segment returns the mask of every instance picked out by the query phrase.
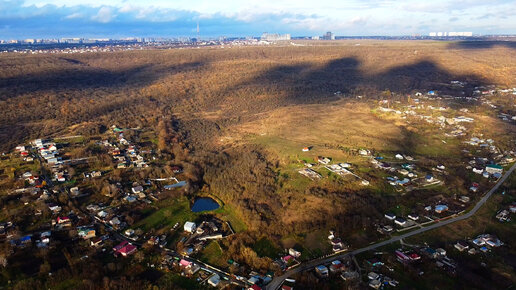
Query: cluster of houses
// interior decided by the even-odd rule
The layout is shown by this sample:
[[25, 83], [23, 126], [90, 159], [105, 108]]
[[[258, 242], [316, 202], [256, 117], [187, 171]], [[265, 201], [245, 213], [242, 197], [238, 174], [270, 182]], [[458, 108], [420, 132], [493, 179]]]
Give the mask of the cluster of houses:
[[[352, 167], [351, 164], [347, 163], [330, 164], [332, 160], [331, 158], [322, 156], [317, 156], [316, 161], [329, 171], [343, 177], [350, 175], [355, 177], [360, 180], [362, 185], [369, 185], [370, 182], [353, 173], [350, 169]], [[322, 178], [321, 174], [311, 168], [315, 165], [310, 163], [305, 163], [306, 168], [304, 168], [298, 171], [300, 174], [313, 180], [317, 180]]]
[[332, 251], [336, 253], [344, 251], [345, 251], [350, 247], [344, 242], [343, 242], [341, 238], [335, 236], [335, 235], [334, 231], [330, 231], [328, 238], [329, 241], [332, 246]]
[[436, 262], [437, 267], [441, 268], [451, 273], [455, 273], [457, 265], [457, 263], [452, 259], [447, 256], [447, 252], [445, 249], [441, 248], [424, 247], [419, 249], [419, 252], [427, 258], [435, 260]]
[[395, 287], [398, 286], [399, 282], [395, 280], [388, 276], [374, 272], [369, 272], [367, 276], [368, 280], [368, 286], [374, 289], [379, 289], [385, 286]]
[[[438, 128], [456, 131], [455, 133], [449, 133], [449, 137], [456, 136], [463, 136], [466, 129], [461, 123], [470, 123], [474, 122], [474, 118], [463, 116], [454, 116], [446, 117], [442, 115], [436, 116], [434, 112], [440, 112], [448, 115], [452, 115], [451, 110], [447, 107], [443, 107], [441, 106], [435, 107], [431, 105], [425, 105], [424, 102], [417, 98], [410, 100], [416, 104], [414, 105], [409, 105], [401, 106], [401, 109], [386, 108], [381, 106], [377, 109], [383, 113], [392, 113], [399, 115], [409, 123], [419, 120], [438, 126]], [[427, 111], [431, 111], [431, 115], [426, 115], [422, 113]], [[390, 104], [389, 100], [383, 100], [383, 104]], [[397, 106], [402, 102], [396, 102]], [[468, 112], [466, 109], [461, 112]]]
[[210, 219], [212, 220], [207, 221], [203, 221], [199, 224], [189, 221], [185, 222], [183, 228], [184, 232], [188, 234], [187, 236], [183, 237], [182, 241], [184, 245], [183, 255], [188, 256], [200, 251], [204, 248], [207, 243], [211, 240], [216, 240], [221, 239], [227, 236], [222, 227], [222, 222], [214, 218]]
[[38, 151], [39, 155], [44, 159], [50, 164], [59, 164], [61, 163], [61, 159], [59, 156], [59, 152], [55, 143], [48, 140], [41, 139], [37, 139], [33, 141], [33, 144]]
[[[395, 260], [403, 265], [403, 269], [414, 269], [421, 275], [425, 274], [418, 268], [423, 264], [428, 264], [428, 260], [434, 260], [437, 266], [451, 273], [455, 273], [457, 263], [447, 256], [446, 250], [442, 248], [435, 249], [427, 246], [423, 247], [417, 248], [412, 248], [408, 250], [398, 249], [393, 252]], [[385, 278], [385, 275], [381, 273], [380, 267], [384, 267], [391, 272], [395, 270], [376, 257], [371, 259], [367, 260], [367, 264], [371, 266], [370, 270], [373, 271], [368, 274], [369, 286], [375, 289], [382, 289], [386, 286], [394, 287], [398, 285], [398, 282], [389, 277]]]
[[275, 265], [276, 264], [284, 271], [288, 269], [296, 266], [300, 263], [297, 259], [301, 257], [301, 252], [300, 252], [293, 248], [289, 248], [288, 250], [288, 254], [283, 256], [279, 259], [275, 261]]
[[50, 231], [43, 231], [43, 232], [32, 234], [27, 234], [19, 238], [16, 238], [10, 237], [9, 243], [13, 246], [19, 248], [25, 248], [31, 246], [33, 241], [34, 241], [36, 246], [39, 248], [45, 248], [49, 247], [50, 243], [51, 233]]
[[193, 263], [181, 258], [172, 256], [167, 254], [163, 256], [161, 264], [161, 269], [166, 270], [171, 270], [172, 267], [181, 267], [184, 271], [185, 276], [188, 275], [192, 275], [196, 273], [200, 268], [197, 264]]
[[[434, 174], [421, 174], [416, 171], [416, 166], [412, 163], [392, 164], [385, 161], [384, 157], [379, 156], [369, 159], [375, 168], [381, 169], [398, 175], [387, 176], [386, 179], [389, 184], [395, 187], [399, 191], [404, 188], [407, 190], [412, 190], [416, 186], [422, 186], [422, 187], [440, 184], [442, 181], [434, 177]], [[413, 161], [413, 157], [397, 153], [394, 158], [400, 161], [404, 160]], [[439, 166], [434, 170], [443, 174], [444, 165], [438, 165]], [[423, 175], [425, 177], [419, 177]]]
[[505, 244], [495, 236], [490, 234], [481, 234], [474, 239], [467, 241], [458, 241], [454, 244], [454, 248], [461, 252], [467, 251], [469, 255], [470, 254], [475, 254], [479, 252], [479, 251], [485, 253], [490, 251], [491, 249], [500, 247]]
[[472, 160], [471, 159], [468, 166], [466, 166], [466, 169], [469, 169], [476, 174], [482, 175], [485, 178], [492, 178], [496, 180], [500, 178], [502, 175], [504, 170], [502, 166], [498, 164], [488, 163], [486, 162], [489, 162], [487, 158], [476, 158]]
[[27, 147], [22, 145], [15, 147], [15, 150], [19, 153], [22, 159], [27, 162], [31, 162], [34, 161], [34, 158]]
[[[423, 210], [419, 214], [415, 212], [409, 214], [405, 217], [397, 216], [393, 213], [389, 212], [384, 214], [385, 219], [392, 223], [387, 225], [383, 224], [378, 227], [378, 232], [386, 234], [393, 232], [395, 228], [394, 229], [393, 225], [399, 228], [399, 231], [410, 228], [417, 225], [423, 225], [435, 221], [436, 219], [440, 219], [449, 214], [450, 209], [448, 205], [443, 203], [436, 203], [438, 204], [424, 206]], [[469, 202], [469, 197], [468, 196], [458, 198], [463, 202]], [[450, 211], [455, 213], [458, 211]], [[424, 218], [422, 222], [422, 217]]]
[[[386, 213], [384, 216], [386, 219], [392, 222], [396, 225], [400, 227], [406, 227], [411, 226], [415, 224], [415, 222], [419, 220], [419, 216], [416, 214], [410, 214], [408, 215], [409, 219], [403, 218], [404, 217], [399, 217], [392, 213]], [[389, 225], [386, 225], [381, 228], [384, 232], [388, 233], [393, 231], [393, 227]]]
[[496, 217], [500, 222], [510, 222], [511, 220], [511, 214], [512, 214], [516, 213], [516, 202], [514, 203], [512, 203], [508, 208], [504, 209], [503, 209], [497, 212]]
[[33, 186], [36, 188], [41, 188], [46, 185], [46, 184], [45, 180], [38, 175], [36, 175], [30, 172], [25, 172], [22, 176], [22, 178], [26, 181], [28, 185]]
[[304, 168], [298, 171], [301, 175], [302, 175], [307, 177], [313, 180], [321, 179], [322, 178], [321, 174], [320, 174], [314, 170], [310, 168]]
[[335, 260], [328, 264], [324, 264], [316, 266], [314, 270], [317, 276], [321, 278], [327, 278], [331, 276], [339, 276], [345, 281], [355, 280], [359, 278], [359, 273], [355, 270], [353, 265], [350, 260], [340, 261], [342, 260]]
[[130, 168], [128, 167], [144, 168], [148, 167], [147, 161], [145, 159], [142, 155], [145, 152], [141, 152], [136, 145], [130, 143], [131, 142], [124, 137], [124, 130], [120, 129], [113, 125], [112, 127], [112, 131], [117, 138], [117, 143], [112, 143], [107, 140], [102, 141], [100, 144], [109, 149], [110, 154], [112, 155], [113, 159], [116, 164], [116, 168]]

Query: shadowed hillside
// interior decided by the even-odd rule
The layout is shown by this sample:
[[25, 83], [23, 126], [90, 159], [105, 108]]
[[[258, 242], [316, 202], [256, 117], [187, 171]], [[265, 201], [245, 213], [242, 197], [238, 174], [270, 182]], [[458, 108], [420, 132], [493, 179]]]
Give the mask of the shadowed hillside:
[[364, 95], [371, 99], [382, 95], [387, 90], [391, 93], [404, 93], [420, 89], [444, 89], [450, 80], [455, 79], [477, 84], [497, 83], [509, 85], [516, 82], [516, 59], [506, 49], [464, 50], [450, 49], [448, 44], [433, 42], [381, 42], [363, 41], [361, 46], [354, 45], [354, 41], [343, 41], [334, 46], [258, 47], [230, 49], [175, 50], [169, 51], [142, 51], [69, 55], [65, 57], [41, 55], [32, 56], [4, 55], [0, 56], [0, 103], [5, 113], [0, 116], [0, 136], [4, 141], [2, 148], [11, 148], [23, 140], [51, 134], [82, 122], [107, 124], [114, 123], [130, 126], [152, 124], [155, 118], [165, 112], [176, 114], [179, 119], [208, 119], [221, 125], [230, 125], [246, 120], [261, 118], [259, 114], [278, 108], [295, 104], [321, 103], [336, 100], [335, 92], [340, 91], [346, 94]]

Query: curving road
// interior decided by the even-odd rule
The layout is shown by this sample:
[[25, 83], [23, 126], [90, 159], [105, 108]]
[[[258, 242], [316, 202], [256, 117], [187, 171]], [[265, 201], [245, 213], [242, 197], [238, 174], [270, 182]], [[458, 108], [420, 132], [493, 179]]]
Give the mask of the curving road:
[[271, 290], [275, 290], [279, 288], [285, 279], [297, 273], [313, 268], [318, 265], [328, 263], [336, 259], [347, 257], [351, 255], [356, 255], [371, 250], [399, 241], [402, 239], [412, 236], [437, 228], [459, 221], [469, 218], [477, 212], [486, 202], [496, 190], [500, 187], [516, 168], [516, 163], [511, 166], [511, 167], [500, 179], [491, 190], [488, 191], [475, 205], [470, 211], [462, 215], [453, 217], [410, 232], [397, 236], [391, 238], [387, 240], [380, 242], [346, 253], [313, 260], [303, 263], [299, 266], [286, 272], [281, 276], [276, 277], [267, 285], [266, 289]]

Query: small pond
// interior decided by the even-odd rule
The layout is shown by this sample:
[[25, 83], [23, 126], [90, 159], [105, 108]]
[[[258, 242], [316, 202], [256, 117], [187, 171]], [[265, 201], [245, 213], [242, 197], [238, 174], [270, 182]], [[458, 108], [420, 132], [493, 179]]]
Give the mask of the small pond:
[[205, 197], [200, 198], [196, 199], [191, 209], [192, 212], [196, 212], [209, 211], [214, 210], [219, 208], [220, 206], [216, 201], [211, 198]]

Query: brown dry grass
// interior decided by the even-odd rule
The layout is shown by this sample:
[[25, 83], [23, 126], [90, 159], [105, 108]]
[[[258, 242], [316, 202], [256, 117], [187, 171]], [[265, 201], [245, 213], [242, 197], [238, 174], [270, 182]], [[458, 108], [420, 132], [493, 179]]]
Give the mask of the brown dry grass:
[[273, 138], [272, 142], [257, 142], [261, 143], [271, 143], [271, 146], [266, 146], [275, 153], [297, 154], [301, 152], [301, 148], [308, 146], [313, 146], [312, 151], [304, 155], [316, 155], [341, 156], [343, 151], [336, 148], [368, 148], [378, 150], [398, 150], [398, 140], [401, 135], [399, 127], [394, 123], [379, 119], [372, 113], [370, 107], [364, 104], [340, 101], [329, 104], [320, 104], [300, 106], [290, 106], [271, 111], [257, 120], [244, 123], [228, 131], [227, 135], [217, 140], [222, 144], [230, 144], [253, 141], [262, 139]]

